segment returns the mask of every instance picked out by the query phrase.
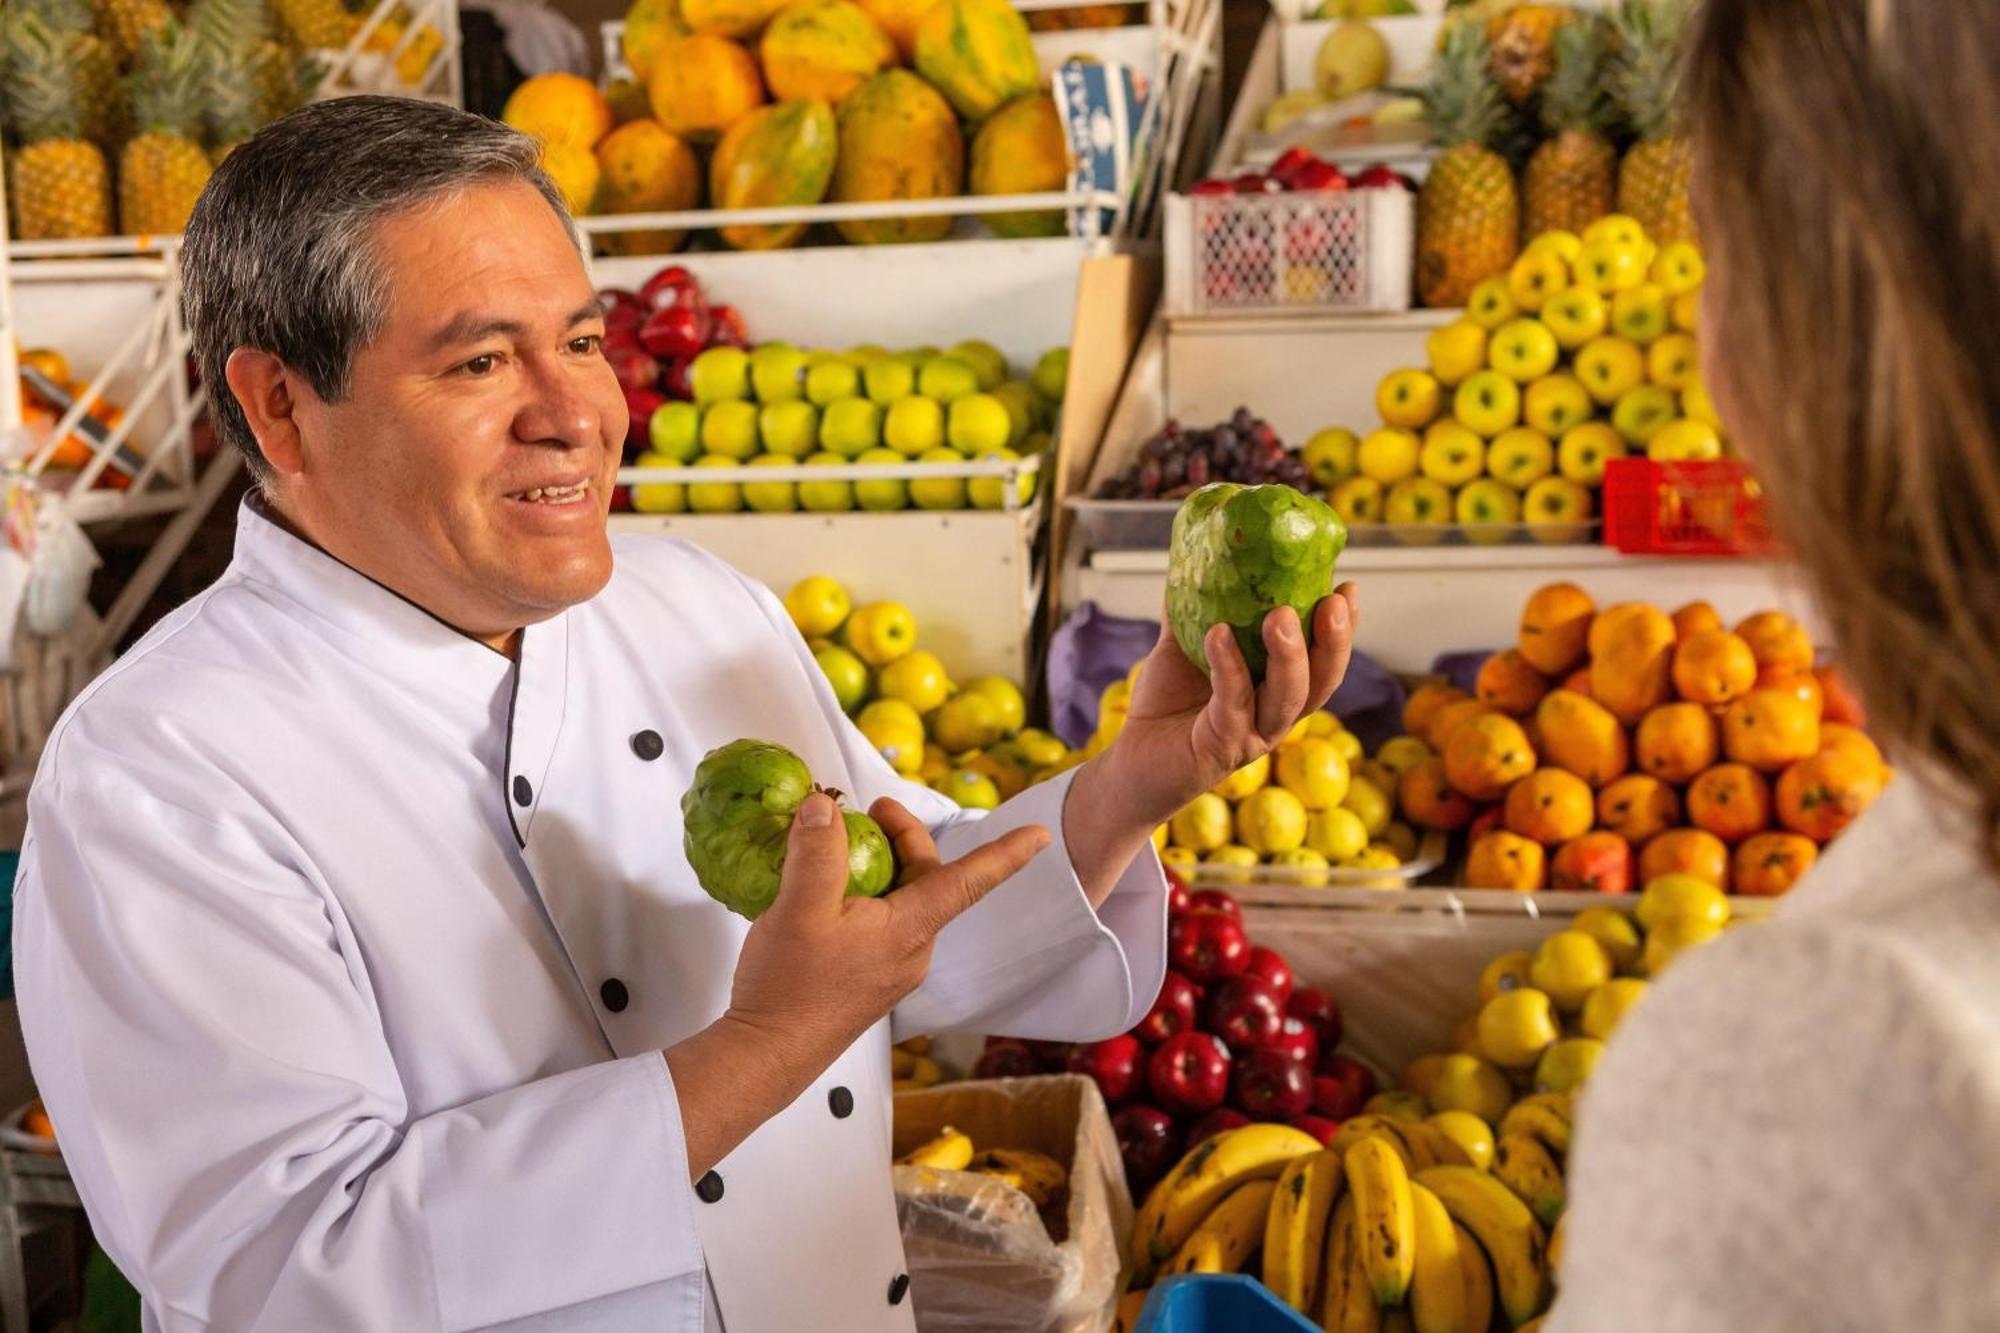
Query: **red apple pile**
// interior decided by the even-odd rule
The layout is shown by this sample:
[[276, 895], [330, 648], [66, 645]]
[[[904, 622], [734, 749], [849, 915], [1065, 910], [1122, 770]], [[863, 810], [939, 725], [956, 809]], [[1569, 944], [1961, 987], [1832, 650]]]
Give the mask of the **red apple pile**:
[[1286, 1122], [1329, 1142], [1342, 1120], [1359, 1113], [1377, 1088], [1371, 1068], [1338, 1052], [1343, 1020], [1337, 999], [1324, 990], [1297, 986], [1290, 965], [1280, 953], [1248, 939], [1238, 903], [1224, 891], [1190, 891], [1170, 869], [1168, 972], [1151, 1010], [1131, 1031], [1097, 1042], [1072, 1045], [990, 1037], [975, 1070], [976, 1077], [1011, 1077], [1067, 1070], [1092, 1077], [1111, 1109], [1129, 1185], [1136, 1197], [1170, 1168], [1187, 1148], [1218, 1132], [1255, 1121]]
[[603, 288], [598, 294], [605, 306], [604, 352], [624, 391], [629, 412], [627, 451], [646, 449], [651, 414], [669, 400], [692, 401], [687, 370], [696, 356], [713, 346], [750, 346], [743, 319], [733, 306], [710, 303], [698, 280], [686, 267], [676, 264], [659, 269], [636, 292], [620, 288]]
[[1191, 195], [1249, 194], [1385, 188], [1416, 189], [1414, 181], [1385, 164], [1373, 164], [1351, 178], [1334, 165], [1302, 146], [1294, 146], [1278, 157], [1266, 172], [1248, 171], [1229, 178], [1213, 177], [1196, 182], [1188, 191]]

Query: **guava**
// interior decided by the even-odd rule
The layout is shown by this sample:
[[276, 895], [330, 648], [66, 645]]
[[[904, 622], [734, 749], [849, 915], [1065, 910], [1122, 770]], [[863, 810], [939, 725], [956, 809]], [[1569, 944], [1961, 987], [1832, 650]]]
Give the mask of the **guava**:
[[1335, 561], [1347, 542], [1347, 529], [1339, 515], [1319, 499], [1285, 484], [1248, 486], [1216, 482], [1192, 493], [1176, 513], [1170, 546], [1167, 595], [1168, 621], [1183, 652], [1206, 673], [1210, 670], [1203, 641], [1211, 625], [1229, 624], [1254, 680], [1262, 681], [1268, 657], [1260, 631], [1265, 616], [1282, 604], [1294, 607], [1310, 645], [1314, 607], [1332, 590]]
[[[816, 787], [803, 760], [779, 744], [742, 738], [710, 751], [697, 766], [693, 784], [680, 801], [684, 820], [684, 852], [703, 889], [725, 907], [753, 920], [776, 899], [795, 810], [816, 789], [840, 800], [839, 791]], [[863, 812], [842, 810], [849, 843], [847, 896], [879, 896], [893, 884], [897, 868], [889, 841], [878, 824]]]

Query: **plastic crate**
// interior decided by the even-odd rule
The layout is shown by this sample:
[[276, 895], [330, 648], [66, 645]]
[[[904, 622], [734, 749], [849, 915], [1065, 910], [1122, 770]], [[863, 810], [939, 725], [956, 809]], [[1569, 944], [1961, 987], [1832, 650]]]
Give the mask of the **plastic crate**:
[[1401, 187], [1336, 191], [1226, 195], [1175, 195], [1168, 198], [1165, 225], [1168, 313], [1176, 315], [1256, 315], [1339, 311], [1381, 313], [1407, 311], [1411, 305], [1414, 197]]
[[1664, 463], [1641, 457], [1611, 461], [1603, 483], [1604, 543], [1626, 554], [1751, 556], [1769, 554], [1775, 546], [1761, 484], [1745, 464], [1735, 459]]
[[1291, 1310], [1260, 1282], [1246, 1275], [1204, 1275], [1170, 1278], [1152, 1289], [1133, 1333], [1318, 1333], [1319, 1326]]

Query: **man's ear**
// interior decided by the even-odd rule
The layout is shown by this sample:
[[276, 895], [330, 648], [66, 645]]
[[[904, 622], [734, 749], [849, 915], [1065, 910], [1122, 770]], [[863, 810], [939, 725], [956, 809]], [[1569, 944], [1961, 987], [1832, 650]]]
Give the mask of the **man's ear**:
[[296, 416], [298, 401], [294, 392], [295, 376], [276, 355], [248, 347], [239, 347], [230, 354], [224, 371], [228, 387], [242, 409], [263, 456], [276, 472], [286, 475], [300, 473], [304, 466], [302, 438]]

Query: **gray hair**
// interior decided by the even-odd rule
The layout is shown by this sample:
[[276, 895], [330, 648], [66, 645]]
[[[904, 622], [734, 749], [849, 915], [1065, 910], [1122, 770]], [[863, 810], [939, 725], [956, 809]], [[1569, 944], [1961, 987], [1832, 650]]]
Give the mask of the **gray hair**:
[[224, 369], [233, 350], [245, 346], [271, 353], [305, 378], [320, 399], [337, 402], [347, 394], [353, 355], [381, 332], [387, 317], [387, 279], [374, 247], [375, 228], [391, 216], [443, 200], [473, 185], [516, 180], [534, 186], [568, 227], [569, 215], [558, 190], [539, 166], [535, 141], [495, 121], [427, 101], [364, 94], [311, 104], [270, 124], [229, 154], [201, 194], [185, 232], [181, 252], [181, 308], [217, 430], [246, 456], [255, 479], [267, 483], [271, 474], [241, 406], [227, 387]]

